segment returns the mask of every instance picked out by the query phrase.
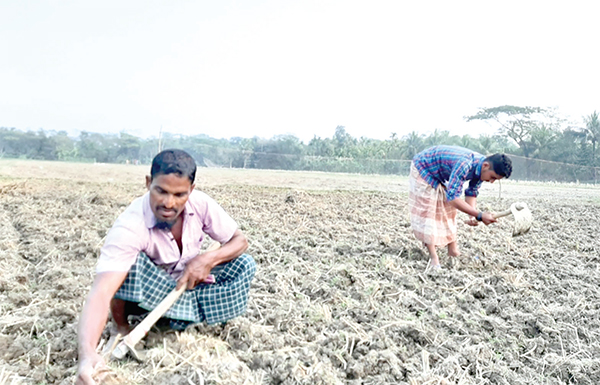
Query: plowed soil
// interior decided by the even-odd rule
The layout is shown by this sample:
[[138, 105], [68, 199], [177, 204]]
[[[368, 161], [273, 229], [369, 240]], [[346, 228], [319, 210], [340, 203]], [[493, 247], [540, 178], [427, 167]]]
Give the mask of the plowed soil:
[[[219, 326], [196, 325], [183, 332], [152, 330], [142, 345], [147, 355], [145, 362], [130, 360], [108, 363], [112, 371], [107, 383], [162, 384], [600, 384], [600, 242], [597, 237], [600, 214], [600, 187], [507, 181], [483, 187], [478, 203], [484, 210], [501, 211], [517, 200], [527, 202], [535, 219], [530, 233], [512, 238], [512, 217], [503, 218], [495, 225], [472, 228], [461, 223], [467, 216], [459, 216], [460, 257], [452, 258], [440, 249], [441, 271], [430, 271], [425, 250], [412, 236], [407, 210], [407, 179], [403, 177], [210, 169], [199, 169], [198, 187], [216, 199], [237, 221], [250, 240], [249, 252], [259, 264], [246, 315]], [[72, 384], [77, 364], [76, 326], [83, 302], [89, 290], [98, 253], [108, 229], [132, 199], [144, 193], [144, 178], [149, 166], [92, 165], [1, 160], [0, 165], [0, 384]]]

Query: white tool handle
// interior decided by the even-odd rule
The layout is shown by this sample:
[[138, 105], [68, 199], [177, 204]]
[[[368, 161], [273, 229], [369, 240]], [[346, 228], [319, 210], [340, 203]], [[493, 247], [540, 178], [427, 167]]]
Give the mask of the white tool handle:
[[172, 305], [181, 295], [186, 289], [186, 285], [172, 291], [160, 302], [158, 306], [154, 309], [124, 338], [123, 342], [130, 347], [136, 345], [147, 333], [156, 322]]
[[[152, 326], [156, 323], [181, 295], [186, 289], [185, 285], [178, 289], [174, 289], [160, 302], [158, 306], [154, 309], [124, 338], [122, 342], [129, 347], [133, 347], [145, 336]], [[210, 251], [217, 250], [220, 246], [220, 242], [215, 242], [209, 246], [206, 251]], [[214, 276], [213, 281], [214, 283]]]
[[493, 215], [495, 219], [502, 217], [507, 216], [511, 214], [512, 214], [512, 210], [510, 209], [503, 211], [499, 213], [494, 213]]

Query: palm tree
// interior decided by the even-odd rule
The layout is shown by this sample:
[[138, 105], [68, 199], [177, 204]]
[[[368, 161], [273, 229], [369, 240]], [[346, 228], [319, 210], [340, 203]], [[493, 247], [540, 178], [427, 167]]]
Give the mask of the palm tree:
[[592, 144], [592, 165], [595, 165], [596, 161], [595, 162], [596, 145], [600, 140], [600, 121], [599, 116], [597, 111], [595, 111], [587, 117], [584, 117], [584, 120], [587, 126], [583, 129], [586, 135], [586, 137]]
[[427, 147], [431, 146], [440, 145], [444, 144], [445, 145], [451, 144], [450, 134], [448, 130], [443, 130], [435, 129], [433, 133], [432, 133], [426, 138], [424, 143]]
[[424, 136], [415, 131], [413, 131], [404, 137], [404, 140], [406, 144], [405, 151], [405, 156], [407, 159], [411, 159], [418, 153], [423, 150], [426, 146], [424, 143]]
[[473, 149], [474, 145], [474, 141], [472, 137], [467, 134], [462, 136], [455, 138], [455, 143], [456, 145], [464, 148]]
[[476, 139], [477, 147], [477, 151], [484, 155], [490, 155], [494, 153], [498, 152], [498, 146], [494, 138], [486, 134], [482, 134]]

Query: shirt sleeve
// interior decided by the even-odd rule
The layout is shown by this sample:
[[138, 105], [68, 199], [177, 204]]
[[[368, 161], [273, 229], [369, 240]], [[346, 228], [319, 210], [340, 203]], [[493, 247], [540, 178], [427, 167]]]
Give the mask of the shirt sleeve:
[[456, 162], [449, 178], [446, 188], [447, 188], [446, 195], [448, 201], [451, 201], [461, 196], [462, 191], [466, 178], [471, 167], [472, 163], [469, 159], [464, 159]]
[[228, 242], [233, 236], [239, 225], [235, 221], [216, 201], [205, 194], [204, 196], [205, 202], [205, 210], [202, 214], [203, 220], [203, 231], [214, 240], [222, 244]]
[[474, 179], [472, 180], [471, 180], [468, 187], [465, 191], [465, 196], [468, 196], [477, 197], [479, 189], [483, 182], [479, 179]]
[[135, 262], [139, 254], [143, 249], [144, 237], [133, 229], [137, 228], [148, 231], [143, 221], [135, 227], [126, 224], [127, 219], [120, 217], [109, 231], [104, 244], [101, 250], [99, 259], [96, 266], [96, 273], [109, 272], [124, 272], [129, 271], [131, 267]]

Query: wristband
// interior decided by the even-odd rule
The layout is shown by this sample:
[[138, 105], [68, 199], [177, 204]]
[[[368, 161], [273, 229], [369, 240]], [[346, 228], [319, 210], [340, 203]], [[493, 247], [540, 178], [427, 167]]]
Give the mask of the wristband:
[[480, 211], [477, 215], [476, 218], [477, 221], [482, 221], [482, 218], [483, 212]]

